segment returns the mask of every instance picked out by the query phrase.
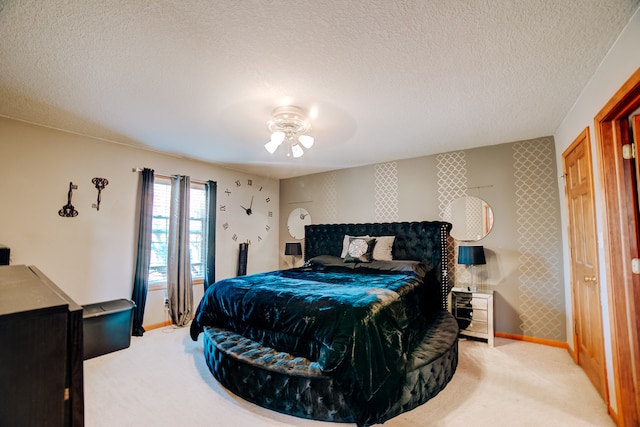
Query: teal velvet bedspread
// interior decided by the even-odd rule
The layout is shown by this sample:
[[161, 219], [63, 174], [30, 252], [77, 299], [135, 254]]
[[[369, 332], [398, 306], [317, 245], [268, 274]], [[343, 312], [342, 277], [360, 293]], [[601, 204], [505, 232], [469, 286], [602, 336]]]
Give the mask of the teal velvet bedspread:
[[364, 419], [368, 417], [366, 408], [375, 407], [377, 411], [394, 403], [405, 374], [407, 356], [422, 338], [429, 314], [424, 312], [429, 292], [429, 276], [426, 268], [413, 271], [391, 271], [362, 269], [352, 270], [333, 268], [320, 271], [306, 268], [270, 272], [222, 280], [210, 287], [201, 300], [191, 327], [191, 337], [196, 340], [203, 326], [215, 326], [231, 329], [266, 346], [317, 362], [323, 373], [332, 375], [354, 404], [355, 418]]

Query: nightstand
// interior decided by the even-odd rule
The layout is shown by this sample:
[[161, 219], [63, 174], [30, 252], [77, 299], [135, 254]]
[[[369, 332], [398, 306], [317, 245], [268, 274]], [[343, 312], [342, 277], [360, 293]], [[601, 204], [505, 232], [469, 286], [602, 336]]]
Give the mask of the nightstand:
[[463, 288], [453, 288], [451, 292], [452, 303], [451, 304], [452, 312], [458, 323], [460, 330], [460, 335], [470, 337], [485, 339], [492, 348], [494, 345], [494, 325], [493, 302], [493, 292], [471, 292]]

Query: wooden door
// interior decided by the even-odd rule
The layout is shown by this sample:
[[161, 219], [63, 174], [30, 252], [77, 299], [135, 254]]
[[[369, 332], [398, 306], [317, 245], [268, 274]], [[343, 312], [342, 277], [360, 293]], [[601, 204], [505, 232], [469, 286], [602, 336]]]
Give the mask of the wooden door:
[[598, 266], [598, 255], [597, 248], [592, 167], [589, 132], [587, 127], [563, 154], [563, 167], [565, 179], [565, 188], [568, 204], [572, 291], [572, 299], [574, 330], [573, 338], [574, 346], [574, 356], [604, 400], [607, 399], [602, 320]]
[[632, 142], [635, 147], [635, 152], [633, 156], [635, 165], [635, 186], [637, 196], [635, 201], [636, 215], [637, 213], [636, 220], [640, 215], [640, 208], [639, 204], [640, 196], [640, 160], [637, 152], [639, 148], [640, 142], [640, 115], [633, 115], [630, 121], [632, 125]]
[[633, 273], [633, 258], [640, 258], [640, 247], [635, 166], [630, 160], [623, 159], [623, 147], [631, 141], [630, 118], [640, 107], [640, 67], [630, 77], [611, 98], [594, 118], [600, 177], [599, 184], [604, 204], [603, 213], [603, 237], [609, 312], [613, 371], [612, 376], [615, 383], [616, 405], [610, 409], [620, 427], [640, 426], [640, 341], [640, 275]]
[[633, 217], [633, 221], [635, 228], [635, 239], [636, 257], [632, 262], [633, 266], [635, 260], [637, 264], [632, 267], [632, 283], [633, 291], [630, 295], [629, 299], [632, 303], [635, 310], [635, 314], [631, 315], [629, 329], [636, 334], [631, 333], [632, 339], [632, 350], [637, 357], [632, 357], [629, 369], [635, 385], [635, 402], [636, 420], [640, 425], [640, 397], [638, 394], [638, 388], [640, 384], [640, 361], [637, 356], [640, 354], [640, 345], [638, 342], [638, 336], [640, 333], [640, 313], [637, 309], [640, 305], [640, 222], [640, 156], [638, 152], [640, 148], [640, 115], [635, 115], [631, 117], [632, 129], [632, 142], [635, 149], [634, 157], [635, 169], [635, 192], [636, 196], [634, 205], [635, 213]]

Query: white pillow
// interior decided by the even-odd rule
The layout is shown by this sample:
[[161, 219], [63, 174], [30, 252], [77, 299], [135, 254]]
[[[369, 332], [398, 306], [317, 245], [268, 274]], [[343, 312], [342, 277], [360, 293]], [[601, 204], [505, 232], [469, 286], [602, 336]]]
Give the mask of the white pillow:
[[363, 236], [353, 236], [345, 235], [343, 241], [343, 247], [342, 252], [340, 258], [345, 258], [348, 252], [350, 240], [351, 237], [356, 238], [367, 238], [371, 237], [367, 235]]
[[383, 261], [392, 261], [392, 249], [395, 238], [395, 236], [377, 236], [375, 245], [373, 249], [373, 259]]

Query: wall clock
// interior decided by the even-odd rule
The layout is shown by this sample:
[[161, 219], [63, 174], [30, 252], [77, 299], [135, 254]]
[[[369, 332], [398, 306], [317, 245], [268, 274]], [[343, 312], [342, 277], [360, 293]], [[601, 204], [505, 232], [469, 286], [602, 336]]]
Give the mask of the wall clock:
[[229, 238], [238, 243], [247, 243], [251, 245], [259, 243], [266, 238], [271, 229], [271, 225], [273, 218], [272, 200], [265, 187], [258, 185], [251, 179], [242, 180], [238, 179], [230, 187], [226, 188], [218, 198], [219, 208], [219, 216], [222, 223], [223, 232], [227, 234]]
[[304, 239], [305, 233], [304, 226], [311, 224], [311, 218], [309, 213], [306, 209], [302, 208], [295, 208], [289, 215], [287, 224], [288, 226], [288, 230], [291, 236], [296, 239]]

